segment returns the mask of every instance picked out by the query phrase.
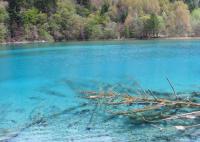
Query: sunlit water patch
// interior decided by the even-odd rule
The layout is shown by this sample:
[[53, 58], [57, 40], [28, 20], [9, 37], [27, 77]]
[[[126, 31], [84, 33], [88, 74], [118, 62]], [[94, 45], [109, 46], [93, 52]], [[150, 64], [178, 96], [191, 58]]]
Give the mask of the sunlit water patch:
[[143, 90], [149, 89], [155, 92], [161, 92], [165, 94], [173, 91], [169, 83], [166, 78], [168, 78], [177, 92], [184, 92], [184, 94], [200, 91], [200, 40], [194, 40], [192, 41], [153, 41], [99, 42], [66, 43], [48, 44], [44, 44], [12, 45], [1, 48], [0, 55], [0, 137], [0, 141], [19, 142], [38, 142], [42, 141], [55, 142], [71, 141], [80, 142], [91, 142], [95, 141], [99, 142], [122, 141], [179, 141], [183, 142], [194, 141], [199, 141], [200, 136], [199, 129], [192, 129], [182, 132], [176, 130], [173, 125], [164, 123], [157, 125], [135, 123], [128, 118], [120, 116], [114, 116], [110, 115], [102, 108], [95, 110], [95, 105], [78, 94], [84, 90], [98, 90], [113, 89], [114, 85], [117, 92], [133, 93], [132, 89], [136, 86]]

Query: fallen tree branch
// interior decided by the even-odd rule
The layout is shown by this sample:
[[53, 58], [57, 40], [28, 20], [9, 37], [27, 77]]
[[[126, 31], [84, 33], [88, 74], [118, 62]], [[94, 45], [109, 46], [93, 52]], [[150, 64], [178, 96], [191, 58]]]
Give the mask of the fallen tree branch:
[[[185, 117], [191, 118], [195, 117], [200, 116], [199, 111], [195, 112], [192, 112], [194, 108], [195, 109], [200, 109], [200, 103], [197, 103], [190, 101], [178, 99], [179, 100], [171, 100], [163, 98], [157, 98], [153, 95], [155, 94], [148, 95], [151, 97], [144, 97], [132, 96], [128, 94], [116, 94], [113, 92], [106, 92], [102, 93], [94, 92], [91, 94], [97, 94], [95, 95], [90, 95], [91, 93], [85, 93], [87, 99], [98, 101], [102, 100], [103, 104], [110, 107], [109, 111], [106, 111], [114, 115], [121, 115], [128, 116], [134, 118], [138, 118], [145, 121], [143, 118], [148, 116], [148, 121], [151, 122], [166, 120], [171, 120], [181, 118], [187, 118]], [[185, 108], [191, 109], [190, 113], [186, 114], [182, 114], [174, 115], [177, 111], [178, 110], [184, 109]], [[120, 105], [121, 106], [122, 106], [124, 105], [125, 110], [121, 109]], [[140, 108], [137, 107], [139, 104]], [[173, 88], [174, 92], [175, 94], [175, 90]], [[154, 96], [154, 97], [153, 98], [150, 96]], [[92, 91], [87, 91], [90, 92]]]
[[170, 120], [183, 118], [190, 119], [195, 119], [196, 117], [200, 117], [200, 111], [193, 111], [195, 112], [181, 114], [168, 117], [169, 118], [162, 119], [165, 120]]
[[172, 84], [168, 78], [166, 76], [166, 79], [168, 82], [173, 91], [173, 92], [176, 97], [177, 100], [178, 98], [178, 97], [174, 88]]

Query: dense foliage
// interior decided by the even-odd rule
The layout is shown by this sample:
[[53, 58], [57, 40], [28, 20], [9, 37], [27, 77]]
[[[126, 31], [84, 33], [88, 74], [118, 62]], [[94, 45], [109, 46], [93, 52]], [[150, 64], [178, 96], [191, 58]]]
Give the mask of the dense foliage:
[[39, 40], [55, 41], [74, 40], [102, 39], [131, 38], [149, 38], [161, 36], [200, 36], [200, 0], [0, 0], [0, 42], [5, 41]]

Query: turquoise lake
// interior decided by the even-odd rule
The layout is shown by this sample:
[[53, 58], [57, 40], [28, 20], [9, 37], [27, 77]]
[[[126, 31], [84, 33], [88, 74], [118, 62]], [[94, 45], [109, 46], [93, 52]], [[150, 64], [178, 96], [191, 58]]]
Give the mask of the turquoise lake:
[[[137, 141], [158, 142], [162, 141], [195, 142], [200, 141], [200, 129], [194, 130], [191, 133], [187, 132], [180, 132], [167, 125], [161, 124], [169, 131], [162, 131], [153, 125], [147, 124], [138, 125], [131, 122], [125, 118], [121, 117], [107, 120], [108, 114], [96, 114], [92, 123], [91, 130], [86, 130], [91, 115], [91, 111], [95, 107], [91, 105], [87, 105], [87, 101], [79, 96], [78, 92], [91, 89], [100, 90], [107, 85], [122, 84], [134, 88], [134, 84], [138, 84], [141, 88], [159, 92], [173, 92], [166, 78], [170, 80], [177, 92], [200, 92], [200, 40], [150, 40], [148, 41], [115, 41], [81, 42], [57, 43], [48, 44], [48, 43], [35, 44], [13, 45], [2, 46], [0, 50], [0, 142], [99, 142], [133, 142]], [[38, 119], [42, 121], [34, 123]]]

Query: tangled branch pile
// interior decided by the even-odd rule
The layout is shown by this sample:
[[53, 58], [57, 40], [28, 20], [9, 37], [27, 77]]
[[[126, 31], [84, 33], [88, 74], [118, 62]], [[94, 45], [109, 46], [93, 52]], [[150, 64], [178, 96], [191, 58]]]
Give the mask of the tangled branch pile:
[[[168, 98], [163, 96], [158, 98], [158, 93], [149, 90], [147, 91], [143, 90], [138, 93], [138, 94], [118, 93], [114, 91], [83, 91], [80, 93], [84, 96], [83, 97], [87, 99], [95, 102], [107, 110], [104, 112], [107, 112], [113, 115], [119, 115], [128, 117], [134, 120], [134, 122], [146, 123], [148, 122], [150, 123], [163, 121], [180, 120], [186, 119], [192, 121], [200, 118], [200, 103], [198, 99], [199, 99], [200, 94], [196, 92], [190, 93], [192, 94], [187, 94], [187, 97], [182, 97], [186, 95], [185, 94], [181, 94], [180, 92], [178, 96], [174, 90], [174, 92], [173, 96], [169, 97]], [[200, 126], [200, 124], [194, 124], [196, 125], [188, 126], [176, 126], [177, 129], [182, 129], [180, 130], [194, 126]]]

